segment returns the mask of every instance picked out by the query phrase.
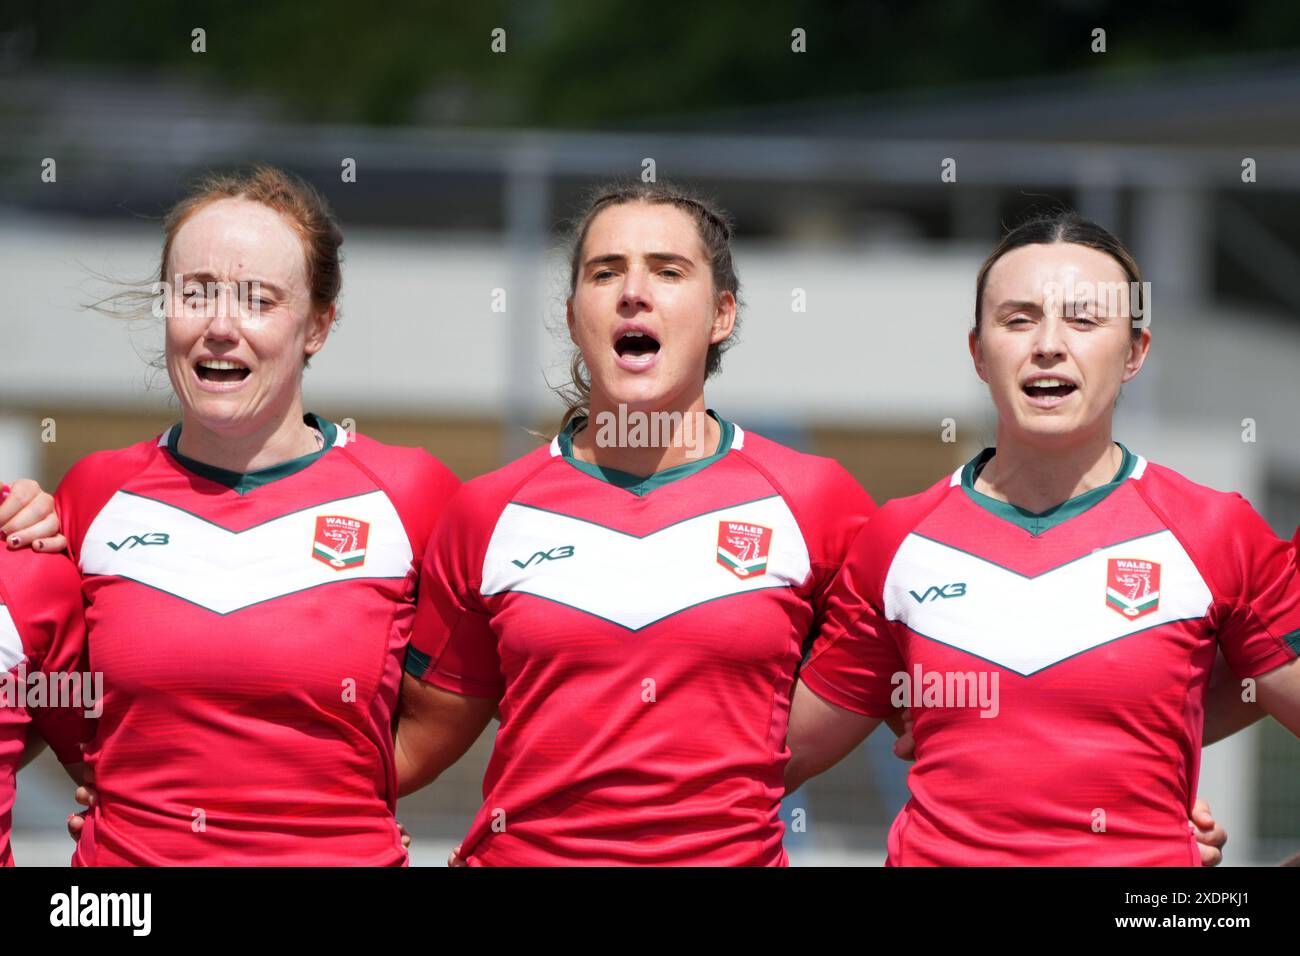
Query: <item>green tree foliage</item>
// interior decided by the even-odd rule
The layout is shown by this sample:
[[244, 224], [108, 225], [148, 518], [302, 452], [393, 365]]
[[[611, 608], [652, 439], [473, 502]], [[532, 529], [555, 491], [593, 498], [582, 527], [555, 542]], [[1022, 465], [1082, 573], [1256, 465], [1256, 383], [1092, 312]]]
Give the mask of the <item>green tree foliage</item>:
[[[572, 0], [436, 0], [265, 2], [145, 0], [43, 0], [28, 12], [4, 14], [5, 29], [26, 28], [34, 38], [33, 58], [40, 64], [116, 65], [192, 75], [227, 89], [272, 92], [302, 119], [371, 123], [444, 122], [460, 125], [641, 126], [757, 106], [790, 105], [888, 92], [1080, 70], [1154, 70], [1177, 60], [1276, 49], [1300, 40], [1300, 6], [1288, 0], [1200, 6], [1193, 10], [1171, 0], [1065, 0], [995, 3], [946, 0], [919, 3], [830, 1], [801, 3]], [[207, 53], [191, 53], [190, 35], [195, 26], [207, 30]], [[1091, 53], [1091, 30], [1107, 30], [1107, 54]], [[791, 30], [807, 31], [807, 53], [791, 53]], [[508, 52], [492, 53], [490, 32], [504, 27]]]

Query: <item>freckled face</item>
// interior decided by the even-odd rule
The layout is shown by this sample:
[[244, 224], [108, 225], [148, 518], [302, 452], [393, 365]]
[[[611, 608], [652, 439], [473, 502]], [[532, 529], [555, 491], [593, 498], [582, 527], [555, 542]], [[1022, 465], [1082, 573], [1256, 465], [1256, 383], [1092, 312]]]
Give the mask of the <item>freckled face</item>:
[[314, 355], [323, 345], [333, 318], [333, 308], [318, 313], [312, 306], [303, 240], [283, 216], [263, 204], [240, 198], [225, 198], [204, 205], [181, 226], [172, 243], [166, 271], [173, 288], [166, 322], [166, 364], [172, 384], [186, 414], [214, 430], [235, 434], [252, 431], [285, 414], [300, 397], [304, 356]]

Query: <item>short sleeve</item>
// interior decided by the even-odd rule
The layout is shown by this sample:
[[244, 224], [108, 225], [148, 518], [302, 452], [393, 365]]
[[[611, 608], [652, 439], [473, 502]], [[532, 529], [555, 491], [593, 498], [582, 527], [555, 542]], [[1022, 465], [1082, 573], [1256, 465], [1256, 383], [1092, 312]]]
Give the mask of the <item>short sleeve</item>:
[[824, 618], [820, 632], [801, 671], [801, 677], [809, 689], [832, 704], [867, 716], [881, 718], [889, 716], [895, 711], [890, 699], [893, 687], [892, 676], [905, 668], [893, 631], [867, 585], [866, 562], [873, 557], [865, 528], [855, 542], [839, 573], [835, 576], [826, 594]]
[[816, 506], [817, 518], [823, 525], [818, 551], [813, 563], [814, 583], [809, 597], [813, 608], [812, 634], [817, 634], [825, 621], [831, 587], [842, 569], [854, 540], [877, 508], [871, 497], [847, 471], [836, 463], [828, 488]]
[[435, 529], [422, 563], [415, 619], [405, 665], [407, 673], [423, 681], [460, 695], [498, 699], [503, 692], [504, 684], [496, 636], [479, 594], [478, 573], [474, 572], [473, 524], [465, 510], [456, 507], [456, 497]]
[[[95, 709], [97, 687], [84, 681], [87, 674], [84, 612], [79, 573], [65, 554], [36, 556], [26, 563], [27, 570], [10, 596], [16, 624], [23, 639], [29, 661], [29, 684], [38, 673], [47, 692], [42, 706], [29, 706], [28, 711], [37, 729], [63, 764], [79, 763], [82, 759], [80, 744], [89, 737], [94, 724], [85, 714]], [[67, 688], [71, 697], [50, 693], [57, 688]]]
[[1300, 653], [1300, 566], [1297, 562], [1297, 543], [1280, 540], [1246, 501], [1238, 498], [1231, 532], [1226, 542], [1228, 564], [1238, 570], [1227, 592], [1219, 615], [1217, 635], [1226, 660], [1239, 678], [1256, 677], [1292, 660]]

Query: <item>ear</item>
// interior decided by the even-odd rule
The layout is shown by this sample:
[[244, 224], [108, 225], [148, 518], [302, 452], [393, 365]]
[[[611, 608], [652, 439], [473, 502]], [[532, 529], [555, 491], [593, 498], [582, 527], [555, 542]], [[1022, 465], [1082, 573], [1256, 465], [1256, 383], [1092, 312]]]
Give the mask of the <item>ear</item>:
[[576, 338], [575, 331], [575, 318], [573, 306], [573, 299], [571, 295], [566, 301], [566, 323], [571, 342], [576, 346], [579, 344]]
[[726, 340], [733, 332], [736, 320], [737, 306], [735, 295], [729, 291], [724, 291], [718, 297], [717, 305], [713, 319], [710, 337], [710, 344], [717, 344]]
[[968, 348], [972, 357], [975, 369], [979, 378], [987, 384], [989, 381], [982, 352], [982, 347], [978, 330], [972, 328], [968, 335]]
[[1138, 337], [1130, 337], [1130, 347], [1128, 356], [1125, 363], [1125, 369], [1121, 382], [1126, 383], [1133, 379], [1143, 366], [1148, 355], [1151, 341], [1151, 332], [1149, 328], [1143, 328]]
[[323, 347], [336, 317], [337, 309], [336, 304], [332, 304], [326, 309], [312, 314], [308, 320], [307, 334], [304, 348], [307, 356], [311, 357], [318, 353]]

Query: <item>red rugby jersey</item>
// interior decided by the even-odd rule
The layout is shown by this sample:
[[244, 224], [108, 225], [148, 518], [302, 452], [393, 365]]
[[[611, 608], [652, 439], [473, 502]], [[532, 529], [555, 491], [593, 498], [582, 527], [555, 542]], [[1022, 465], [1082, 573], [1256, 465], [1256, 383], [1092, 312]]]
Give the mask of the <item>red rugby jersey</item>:
[[779, 817], [791, 689], [805, 639], [819, 627], [825, 587], [839, 567], [852, 536], [874, 506], [856, 481], [832, 460], [801, 454], [721, 421], [723, 437], [716, 455], [642, 479], [572, 459], [570, 432], [499, 471], [468, 482], [450, 505], [426, 557], [407, 672], [454, 693], [499, 699], [501, 721], [483, 787], [484, 801], [461, 847], [469, 865], [614, 864], [780, 865], [786, 863]]
[[[10, 844], [11, 814], [15, 796], [15, 778], [30, 724], [34, 724], [64, 765], [80, 762], [84, 715], [93, 708], [93, 682], [79, 690], [84, 633], [80, 581], [75, 568], [65, 555], [42, 555], [25, 548], [13, 551], [0, 546], [0, 866], [14, 865]], [[68, 800], [71, 808], [72, 787], [69, 781]]]
[[386, 446], [308, 415], [327, 440], [322, 451], [247, 475], [226, 472], [179, 456], [177, 425], [156, 440], [89, 456], [72, 468], [56, 494], [56, 506], [83, 577], [90, 665], [104, 674], [104, 713], [86, 755], [94, 769], [101, 800], [88, 817], [73, 863], [87, 865], [396, 865], [407, 861], [395, 822], [396, 782], [392, 730], [420, 563], [432, 524], [459, 481], [424, 450]]
[[1294, 659], [1300, 649], [1300, 581], [1294, 545], [1279, 540], [1241, 496], [1209, 490], [1125, 450], [1123, 465], [1113, 481], [1037, 516], [974, 491], [974, 474], [991, 449], [922, 494], [887, 503], [859, 536], [832, 591], [826, 625], [801, 675], [811, 690], [833, 704], [881, 718], [902, 702], [913, 708], [917, 760], [908, 776], [912, 796], [889, 831], [888, 856], [893, 865], [1199, 865], [1199, 852], [1187, 821], [1197, 788], [1206, 684], [1219, 646], [1240, 678], [1255, 677]]

